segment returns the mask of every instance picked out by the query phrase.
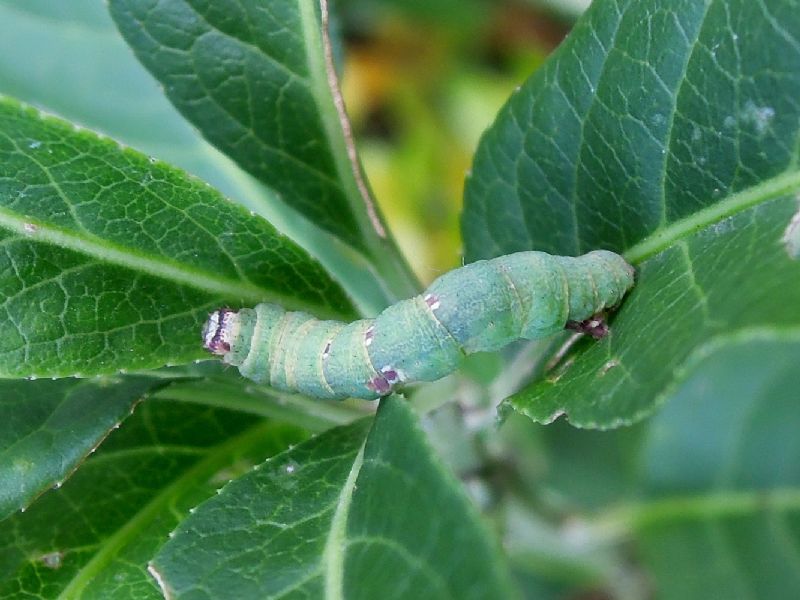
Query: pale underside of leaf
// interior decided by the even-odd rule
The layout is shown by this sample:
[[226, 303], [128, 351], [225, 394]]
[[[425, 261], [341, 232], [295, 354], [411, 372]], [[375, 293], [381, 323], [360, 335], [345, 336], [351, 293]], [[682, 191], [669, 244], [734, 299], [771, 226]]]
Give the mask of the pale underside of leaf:
[[666, 598], [706, 597], [719, 593], [726, 597], [795, 597], [800, 591], [800, 551], [800, 441], [796, 435], [796, 424], [800, 413], [796, 398], [800, 383], [797, 362], [800, 357], [800, 335], [734, 339], [708, 352], [674, 393], [672, 402], [647, 424], [648, 430], [641, 453], [642, 476], [646, 499], [632, 506], [627, 515], [624, 508], [617, 516], [628, 522], [639, 539], [646, 564], [652, 568], [661, 594]]

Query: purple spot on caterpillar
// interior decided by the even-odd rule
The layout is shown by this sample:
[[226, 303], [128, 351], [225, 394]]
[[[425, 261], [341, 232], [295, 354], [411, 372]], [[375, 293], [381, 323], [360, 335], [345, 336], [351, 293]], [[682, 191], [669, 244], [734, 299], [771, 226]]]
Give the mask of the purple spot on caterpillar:
[[366, 347], [370, 346], [373, 340], [374, 334], [374, 327], [370, 326], [365, 332], [364, 337], [364, 341]]
[[385, 395], [391, 392], [392, 386], [386, 378], [380, 375], [377, 375], [370, 380], [366, 385], [367, 388], [380, 394]]
[[326, 344], [322, 354], [322, 359], [325, 360], [329, 357], [332, 342], [329, 340]]
[[394, 385], [403, 381], [404, 381], [405, 377], [401, 371], [390, 366], [386, 366], [381, 369], [382, 374], [389, 384]]
[[440, 300], [439, 300], [438, 296], [432, 294], [428, 294], [423, 298], [428, 307], [433, 311], [439, 308], [440, 304]]
[[211, 313], [203, 328], [202, 333], [203, 343], [205, 348], [214, 354], [219, 355], [223, 355], [230, 351], [231, 347], [228, 337], [229, 332], [229, 328], [233, 319], [237, 313], [226, 308], [215, 310]]
[[376, 392], [383, 396], [388, 394], [392, 391], [394, 386], [404, 381], [405, 377], [401, 370], [389, 366], [385, 366], [381, 368], [381, 372], [367, 382], [366, 387], [371, 390]]

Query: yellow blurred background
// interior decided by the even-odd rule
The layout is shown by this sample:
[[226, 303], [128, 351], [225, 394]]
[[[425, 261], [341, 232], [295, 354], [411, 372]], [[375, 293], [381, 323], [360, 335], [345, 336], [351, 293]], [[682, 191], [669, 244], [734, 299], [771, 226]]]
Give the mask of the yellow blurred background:
[[568, 32], [570, 21], [532, 3], [508, 0], [429, 0], [425, 2], [410, 0], [354, 0], [337, 5], [344, 45], [343, 90], [363, 163], [375, 194], [398, 241], [420, 279], [426, 283], [461, 262], [461, 242], [459, 224], [464, 178], [481, 135], [511, 92], [535, 70]]

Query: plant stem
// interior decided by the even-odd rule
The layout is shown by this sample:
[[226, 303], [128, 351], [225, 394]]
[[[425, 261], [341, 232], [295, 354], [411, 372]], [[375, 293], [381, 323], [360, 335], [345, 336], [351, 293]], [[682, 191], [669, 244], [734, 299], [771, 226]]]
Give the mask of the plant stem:
[[299, 3], [304, 29], [313, 91], [333, 153], [339, 178], [357, 220], [367, 248], [367, 252], [379, 278], [384, 282], [394, 301], [416, 295], [421, 289], [420, 284], [407, 263], [386, 225], [369, 187], [357, 154], [355, 144], [336, 73], [328, 30], [328, 0], [319, 0], [318, 8], [313, 1]]
[[795, 512], [800, 510], [800, 488], [777, 488], [760, 490], [731, 490], [646, 500], [621, 505], [586, 519], [587, 530], [595, 541], [609, 544], [618, 543], [631, 538], [638, 532], [678, 522], [706, 521], [740, 517], [771, 512]]
[[346, 401], [335, 403], [309, 399], [299, 395], [288, 394], [266, 387], [255, 385], [243, 386], [218, 379], [207, 379], [177, 382], [157, 392], [152, 397], [167, 400], [189, 402], [226, 409], [242, 411], [298, 426], [313, 432], [320, 432], [336, 426], [346, 424], [371, 414], [374, 409], [371, 404], [361, 403], [365, 405], [363, 409]]

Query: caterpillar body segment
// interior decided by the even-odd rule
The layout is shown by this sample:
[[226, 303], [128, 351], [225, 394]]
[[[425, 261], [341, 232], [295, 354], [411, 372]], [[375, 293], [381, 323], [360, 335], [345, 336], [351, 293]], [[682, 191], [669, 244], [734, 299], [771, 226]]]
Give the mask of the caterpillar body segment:
[[238, 369], [244, 377], [281, 389], [319, 398], [338, 399], [349, 397], [376, 399], [407, 383], [436, 380], [455, 370], [464, 354], [496, 350], [515, 340], [544, 338], [572, 324], [584, 322], [599, 313], [618, 304], [634, 282], [634, 269], [619, 255], [606, 251], [594, 251], [579, 257], [563, 257], [530, 250], [473, 263], [442, 275], [422, 294], [390, 306], [377, 317], [348, 323], [320, 320], [302, 312], [290, 312], [274, 304], [264, 303], [237, 311], [220, 309], [211, 314], [203, 330], [204, 347]]

